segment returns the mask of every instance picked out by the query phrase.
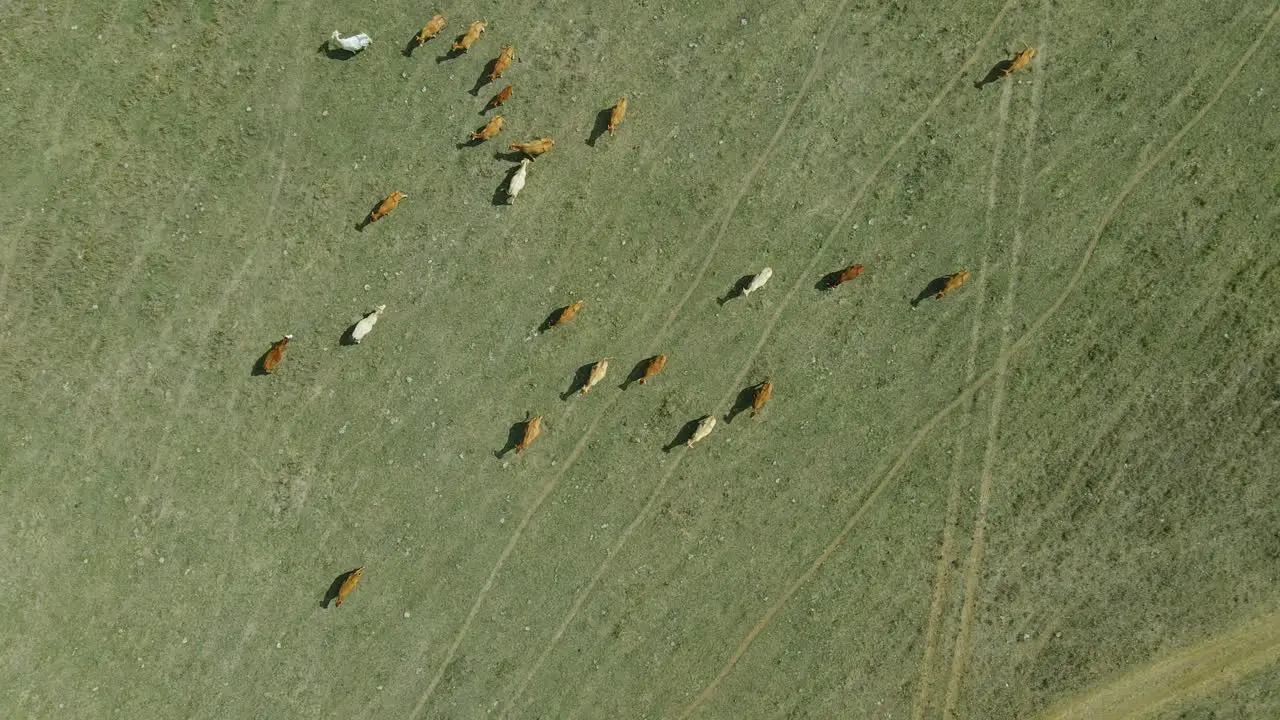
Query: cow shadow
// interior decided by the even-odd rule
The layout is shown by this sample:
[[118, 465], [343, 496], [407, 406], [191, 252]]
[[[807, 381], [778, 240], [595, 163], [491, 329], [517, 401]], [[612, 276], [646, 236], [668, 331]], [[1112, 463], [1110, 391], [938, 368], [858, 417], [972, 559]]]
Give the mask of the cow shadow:
[[837, 270], [826, 274], [815, 284], [815, 289], [821, 291], [829, 291], [838, 286], [840, 278], [844, 270]]
[[493, 71], [497, 62], [497, 58], [492, 58], [485, 65], [472, 89], [467, 92], [473, 96], [478, 97], [479, 91], [492, 82], [489, 76]]
[[410, 39], [402, 52], [404, 57], [411, 58], [415, 50], [422, 46], [417, 40], [417, 34], [415, 33]]
[[673, 449], [686, 443], [692, 437], [702, 419], [701, 417], [689, 421], [685, 423], [670, 443], [663, 447], [663, 452], [668, 453]]
[[509, 188], [511, 180], [515, 174], [520, 169], [518, 165], [507, 170], [501, 183], [496, 187], [490, 203], [495, 207], [503, 206], [511, 204], [509, 200]]
[[544, 333], [556, 326], [563, 314], [567, 311], [570, 306], [563, 306], [552, 311], [538, 328], [538, 333]]
[[649, 364], [658, 356], [653, 356], [637, 362], [619, 388], [625, 391], [633, 384], [644, 378], [644, 373]]
[[341, 587], [356, 571], [356, 568], [339, 574], [333, 581], [320, 602], [320, 607], [327, 609], [331, 603], [338, 597]]
[[738, 394], [733, 404], [728, 412], [724, 417], [725, 424], [730, 424], [741, 413], [751, 408], [755, 393], [759, 385], [754, 385], [742, 389]]
[[527, 156], [521, 151], [515, 151], [509, 150], [505, 151], [499, 150], [494, 152], [494, 158], [500, 161], [518, 163]]
[[723, 296], [717, 299], [717, 303], [722, 306], [731, 300], [742, 295], [754, 277], [755, 276], [750, 274], [741, 277], [735, 283]]
[[505, 100], [501, 103], [497, 103], [498, 96], [502, 91], [497, 92], [490, 98], [478, 113], [483, 116], [488, 112], [499, 107], [506, 102]]
[[[467, 50], [455, 49], [452, 44], [451, 44], [444, 54], [437, 57], [436, 61], [438, 64], [461, 57], [462, 55], [466, 54]], [[465, 35], [459, 35], [455, 38], [455, 42], [460, 41]]]
[[501, 459], [507, 454], [515, 449], [523, 439], [526, 425], [529, 421], [526, 419], [517, 422], [509, 427], [507, 442], [503, 448], [494, 451], [495, 458]]
[[254, 363], [251, 372], [251, 376], [262, 376], [269, 375], [265, 367], [266, 360], [274, 348], [273, 347], [264, 352]]
[[589, 379], [591, 371], [595, 363], [588, 363], [579, 367], [576, 371], [569, 387], [565, 392], [560, 395], [561, 401], [567, 401], [580, 390], [585, 387]]
[[455, 145], [456, 149], [463, 149], [476, 147], [484, 143], [487, 140], [479, 138], [468, 138], [468, 139]]
[[586, 141], [587, 146], [594, 147], [599, 138], [607, 132], [609, 122], [611, 118], [613, 108], [611, 107], [597, 112], [595, 123], [590, 135]]
[[381, 199], [375, 204], [361, 221], [355, 225], [355, 229], [359, 232], [363, 232], [365, 228], [374, 222], [373, 214], [382, 203]]
[[[355, 330], [360, 321], [356, 321], [344, 330], [339, 339], [339, 345], [346, 347], [357, 345], [359, 344], [354, 337]], [[362, 319], [373, 313], [367, 313]]]
[[317, 54], [322, 54], [331, 60], [345, 61], [354, 57], [357, 53], [340, 48], [335, 49], [331, 47], [330, 42], [327, 40], [319, 46], [317, 50]]
[[935, 295], [943, 290], [951, 276], [949, 275], [944, 275], [930, 281], [910, 303], [911, 307], [915, 308], [919, 303], [928, 298]]
[[1009, 72], [1013, 64], [1013, 59], [1006, 59], [1000, 61], [993, 65], [984, 78], [974, 82], [975, 89], [981, 90], [985, 85], [993, 83], [1005, 77]]

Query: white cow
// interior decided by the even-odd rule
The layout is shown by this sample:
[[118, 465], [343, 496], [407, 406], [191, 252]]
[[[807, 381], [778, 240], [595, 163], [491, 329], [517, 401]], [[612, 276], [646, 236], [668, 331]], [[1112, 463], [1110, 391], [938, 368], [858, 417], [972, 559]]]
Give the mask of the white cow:
[[520, 167], [512, 176], [509, 182], [508, 187], [509, 203], [513, 204], [524, 187], [526, 183], [527, 173], [528, 168], [531, 162], [530, 158], [525, 158], [520, 163]]
[[359, 52], [367, 47], [371, 44], [371, 39], [366, 33], [360, 33], [346, 38], [342, 37], [339, 31], [335, 30], [331, 37], [331, 42], [335, 44], [341, 49], [353, 53]]
[[770, 267], [765, 267], [757, 274], [743, 290], [742, 295], [745, 297], [753, 292], [762, 288], [772, 276], [773, 272]]
[[705, 438], [712, 431], [716, 424], [716, 418], [710, 414], [699, 419], [697, 424], [692, 434], [686, 442], [687, 447], [691, 447], [697, 442]]
[[379, 306], [373, 311], [360, 320], [354, 327], [351, 333], [351, 337], [353, 342], [358, 344], [372, 329], [378, 321], [380, 313], [385, 310], [386, 304]]

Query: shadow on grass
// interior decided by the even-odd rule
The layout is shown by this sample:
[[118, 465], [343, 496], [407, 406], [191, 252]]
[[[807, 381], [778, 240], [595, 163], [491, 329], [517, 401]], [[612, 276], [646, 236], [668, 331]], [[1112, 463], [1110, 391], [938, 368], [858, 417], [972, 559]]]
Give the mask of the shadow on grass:
[[511, 204], [509, 201], [509, 185], [512, 178], [519, 169], [518, 165], [508, 169], [501, 182], [495, 189], [491, 202], [492, 206], [503, 206]]
[[494, 158], [499, 161], [519, 163], [521, 160], [525, 159], [526, 155], [522, 151], [514, 150], [503, 151], [499, 150], [494, 152]]
[[663, 448], [663, 452], [668, 453], [673, 449], [681, 445], [685, 445], [695, 432], [702, 418], [698, 417], [685, 423], [677, 434], [670, 443]]
[[727, 424], [731, 423], [738, 415], [745, 411], [750, 409], [756, 392], [760, 385], [758, 384], [745, 388], [740, 391], [728, 413], [724, 416], [724, 420]]
[[[458, 58], [467, 53], [467, 50], [461, 49], [455, 49], [451, 43], [449, 47], [444, 54], [437, 57], [435, 62], [441, 63]], [[455, 42], [461, 41], [465, 34], [466, 33], [458, 35], [455, 39]]]
[[843, 269], [831, 272], [823, 276], [815, 285], [815, 289], [821, 291], [829, 291], [838, 286], [840, 278], [843, 273]]
[[262, 376], [269, 375], [265, 368], [265, 363], [267, 358], [274, 348], [274, 345], [257, 358], [253, 365], [251, 372], [251, 376]]
[[358, 345], [354, 338], [354, 332], [360, 321], [357, 321], [349, 326], [342, 334], [339, 339], [339, 346], [351, 346]]
[[984, 78], [974, 83], [975, 89], [981, 90], [985, 85], [993, 83], [1001, 79], [1007, 75], [1013, 63], [1012, 59], [1008, 59], [998, 62], [992, 66]]
[[944, 275], [930, 281], [910, 303], [911, 307], [914, 308], [922, 301], [932, 296], [935, 296], [945, 288], [947, 282], [950, 278], [950, 275]]
[[493, 81], [488, 77], [493, 71], [497, 61], [496, 57], [487, 62], [472, 89], [467, 92], [473, 96], [477, 97], [481, 89], [488, 85]]
[[595, 124], [589, 138], [585, 141], [588, 146], [594, 147], [599, 138], [607, 132], [609, 122], [611, 118], [613, 108], [612, 107], [599, 111], [597, 114]]
[[494, 451], [495, 458], [500, 459], [517, 448], [523, 439], [527, 425], [533, 418], [532, 414], [527, 414], [526, 418], [511, 425], [509, 429], [507, 442], [503, 448]]
[[723, 305], [735, 298], [741, 296], [755, 276], [750, 274], [740, 277], [724, 296], [716, 299], [719, 305]]
[[566, 401], [587, 385], [591, 371], [595, 363], [591, 362], [581, 366], [576, 370], [574, 376], [568, 389], [559, 396], [562, 401]]
[[357, 53], [342, 49], [335, 49], [331, 48], [329, 41], [327, 40], [321, 44], [317, 50], [317, 54], [324, 54], [328, 59], [340, 61], [345, 61], [354, 57]]
[[644, 374], [651, 362], [655, 361], [658, 356], [653, 356], [640, 361], [635, 365], [619, 388], [625, 391], [634, 383], [639, 382], [644, 379]]
[[538, 333], [544, 333], [557, 325], [561, 321], [561, 317], [568, 311], [571, 306], [563, 306], [551, 312], [538, 328]]
[[338, 596], [343, 583], [357, 571], [357, 569], [352, 569], [338, 575], [331, 584], [320, 602], [320, 607], [327, 609], [329, 606]]

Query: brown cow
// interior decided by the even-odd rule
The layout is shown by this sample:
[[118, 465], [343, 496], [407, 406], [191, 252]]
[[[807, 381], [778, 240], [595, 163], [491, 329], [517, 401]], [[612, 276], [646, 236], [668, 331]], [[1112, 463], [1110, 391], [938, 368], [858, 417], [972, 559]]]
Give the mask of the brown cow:
[[514, 143], [509, 146], [509, 150], [515, 152], [521, 152], [530, 157], [534, 157], [546, 152], [554, 147], [554, 140], [548, 137], [544, 137], [524, 143]]
[[499, 56], [494, 60], [492, 69], [488, 76], [488, 81], [492, 82], [500, 77], [504, 71], [508, 69], [514, 58], [514, 49], [512, 45], [504, 45], [501, 49]]
[[465, 33], [456, 40], [452, 46], [452, 52], [461, 53], [467, 52], [475, 41], [478, 40], [481, 34], [485, 30], [486, 22], [482, 20], [478, 20], [472, 22]]
[[369, 221], [374, 222], [387, 215], [397, 207], [399, 202], [408, 196], [400, 191], [394, 191], [382, 201], [379, 204], [369, 215]]
[[627, 109], [627, 96], [621, 96], [613, 108], [607, 125], [607, 129], [611, 136], [614, 134], [616, 129], [624, 119]]
[[444, 15], [436, 14], [431, 18], [427, 24], [415, 38], [416, 45], [421, 46], [428, 40], [437, 36], [446, 27], [446, 19]]
[[499, 107], [511, 98], [513, 93], [513, 86], [509, 85], [500, 91], [491, 98], [485, 107], [485, 111]]
[[362, 566], [350, 572], [339, 588], [335, 603], [335, 607], [341, 607], [346, 597], [358, 586], [363, 574], [363, 566]]
[[273, 344], [269, 351], [264, 357], [262, 363], [262, 368], [265, 373], [271, 373], [283, 359], [285, 349], [293, 336], [292, 334], [287, 334], [280, 340]]
[[495, 115], [487, 122], [485, 126], [478, 131], [470, 134], [470, 139], [474, 141], [484, 141], [493, 137], [498, 134], [501, 129], [505, 118], [501, 115]]

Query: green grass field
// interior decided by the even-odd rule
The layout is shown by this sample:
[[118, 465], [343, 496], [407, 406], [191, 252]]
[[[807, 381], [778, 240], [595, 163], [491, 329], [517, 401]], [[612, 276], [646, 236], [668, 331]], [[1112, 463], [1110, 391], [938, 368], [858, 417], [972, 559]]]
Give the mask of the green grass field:
[[[864, 0], [471, 4], [21, 0], [0, 9], [0, 128], [0, 538], [6, 618], [0, 629], [0, 714], [5, 717], [228, 718], [786, 718], [1280, 717], [1280, 171], [1280, 10], [1270, 0], [1196, 4], [970, 0], [929, 5]], [[499, 84], [468, 92], [504, 42], [517, 48], [503, 134], [482, 146], [458, 148]], [[758, 420], [742, 414], [693, 448], [664, 449], [690, 419], [728, 411], [742, 390], [769, 377], [776, 390]], [[558, 145], [534, 163], [518, 204], [502, 205], [507, 143], [543, 135]], [[334, 29], [372, 34], [373, 47], [344, 62], [316, 51]], [[494, 457], [527, 411], [545, 415], [543, 434], [526, 453]], [[588, 396], [562, 400], [579, 366], [614, 355], [610, 377]], [[1027, 69], [975, 90], [990, 67], [1026, 44], [1039, 50]], [[626, 93], [631, 109], [617, 134], [588, 145], [600, 112]], [[339, 610], [320, 603], [335, 576], [362, 565], [365, 579]], [[645, 387], [617, 388], [635, 362], [666, 352], [668, 368]], [[490, 25], [470, 54], [438, 63], [448, 43], [477, 17]], [[966, 267], [973, 277], [945, 300], [911, 303], [933, 280]], [[253, 363], [285, 332], [296, 335], [275, 375], [252, 376]], [[359, 347], [339, 346], [344, 329], [383, 302], [381, 322]], [[758, 294], [718, 303], [739, 278], [769, 265], [776, 274]], [[392, 189], [410, 195], [393, 214], [358, 233], [354, 225]], [[407, 57], [404, 46], [436, 10], [450, 27]], [[586, 300], [574, 322], [538, 336], [535, 329], [555, 307]], [[823, 275], [858, 262], [867, 272], [830, 293], [814, 287]]]

